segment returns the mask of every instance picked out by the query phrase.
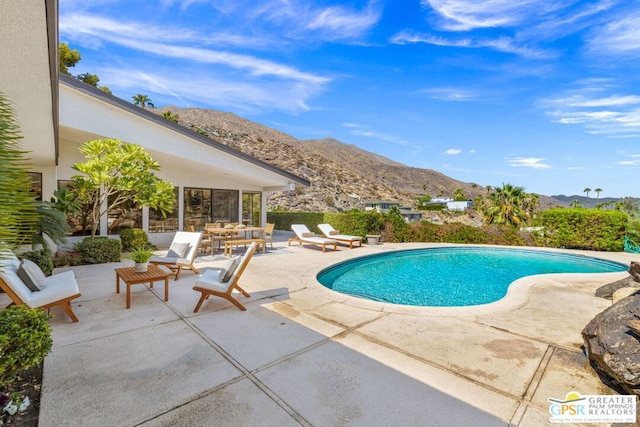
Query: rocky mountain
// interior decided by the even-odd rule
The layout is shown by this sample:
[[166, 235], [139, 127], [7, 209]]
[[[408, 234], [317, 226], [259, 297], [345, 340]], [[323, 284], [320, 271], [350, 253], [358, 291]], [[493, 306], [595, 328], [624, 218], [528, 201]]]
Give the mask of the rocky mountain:
[[[458, 181], [434, 170], [409, 167], [382, 156], [330, 138], [311, 140], [299, 140], [282, 132], [242, 118], [230, 113], [204, 109], [191, 108], [185, 109], [168, 106], [152, 110], [159, 114], [168, 111], [178, 115], [178, 123], [213, 139], [289, 172], [308, 179], [312, 185], [307, 188], [299, 188], [291, 192], [279, 192], [270, 194], [267, 201], [269, 207], [303, 211], [332, 212], [364, 207], [364, 202], [370, 200], [393, 200], [410, 207], [415, 205], [417, 197], [427, 194], [434, 196], [451, 196], [456, 188], [460, 188], [470, 200], [486, 190], [483, 185]], [[542, 196], [541, 205], [558, 204], [551, 199]]]

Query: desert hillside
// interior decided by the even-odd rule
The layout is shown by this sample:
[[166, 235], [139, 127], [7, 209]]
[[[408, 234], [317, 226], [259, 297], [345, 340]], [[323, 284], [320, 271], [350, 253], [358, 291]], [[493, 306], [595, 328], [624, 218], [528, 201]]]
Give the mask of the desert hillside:
[[[461, 188], [464, 194], [470, 199], [485, 191], [483, 183], [474, 184], [458, 181], [434, 170], [409, 167], [382, 156], [330, 138], [311, 140], [300, 140], [279, 131], [225, 112], [195, 108], [183, 109], [169, 106], [153, 110], [159, 114], [168, 111], [178, 115], [178, 123], [240, 151], [255, 157], [289, 172], [308, 179], [312, 185], [307, 188], [298, 188], [295, 192], [270, 194], [267, 203], [270, 208], [278, 207], [290, 210], [313, 211], [340, 211], [363, 207], [364, 201], [380, 199], [399, 201], [403, 206], [415, 206], [415, 198], [424, 194], [450, 196], [456, 188]], [[541, 196], [541, 204], [554, 204], [553, 199]]]

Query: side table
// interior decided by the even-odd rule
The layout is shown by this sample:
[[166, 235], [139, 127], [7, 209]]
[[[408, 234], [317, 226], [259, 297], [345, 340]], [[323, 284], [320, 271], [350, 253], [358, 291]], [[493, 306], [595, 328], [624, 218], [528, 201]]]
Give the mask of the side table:
[[126, 295], [126, 308], [130, 309], [130, 294], [131, 286], [138, 284], [149, 283], [151, 288], [153, 288], [153, 282], [161, 280], [164, 280], [165, 284], [164, 295], [164, 301], [168, 301], [169, 295], [169, 282], [168, 278], [173, 275], [173, 272], [165, 270], [164, 268], [150, 264], [146, 272], [135, 272], [134, 267], [116, 268], [116, 293], [120, 293], [120, 280], [122, 279], [127, 286]]

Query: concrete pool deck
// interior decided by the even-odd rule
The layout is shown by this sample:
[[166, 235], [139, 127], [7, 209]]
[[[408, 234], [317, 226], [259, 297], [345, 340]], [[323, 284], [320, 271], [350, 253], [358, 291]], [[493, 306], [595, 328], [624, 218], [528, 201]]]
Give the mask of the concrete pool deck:
[[[570, 390], [585, 394], [615, 394], [598, 379], [586, 362], [582, 349], [581, 329], [612, 302], [592, 296], [598, 287], [628, 276], [626, 272], [589, 275], [571, 274], [527, 277], [512, 285], [506, 298], [492, 305], [464, 308], [405, 307], [353, 298], [326, 289], [315, 281], [316, 273], [328, 265], [354, 257], [397, 249], [438, 246], [434, 244], [386, 244], [322, 253], [318, 247], [287, 245], [283, 234], [272, 250], [254, 256], [240, 282], [252, 298], [238, 297], [248, 309], [243, 313], [223, 299], [209, 298], [198, 313], [191, 313], [200, 295], [192, 290], [197, 275], [184, 271], [179, 281], [171, 281], [169, 302], [163, 302], [163, 287], [133, 286], [130, 310], [125, 308], [125, 293], [115, 294], [115, 269], [132, 262], [73, 267], [83, 296], [72, 304], [81, 322], [73, 324], [59, 309], [52, 309], [53, 349], [45, 361], [39, 425], [183, 426], [390, 425], [499, 425], [540, 426], [549, 424], [548, 397], [563, 398]], [[627, 263], [638, 258], [632, 254], [568, 251]], [[202, 271], [217, 264], [205, 255], [196, 264]]]

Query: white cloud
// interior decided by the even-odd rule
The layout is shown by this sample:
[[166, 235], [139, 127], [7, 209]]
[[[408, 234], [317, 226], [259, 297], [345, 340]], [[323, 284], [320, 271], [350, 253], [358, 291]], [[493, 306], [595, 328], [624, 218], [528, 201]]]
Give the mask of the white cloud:
[[640, 95], [632, 94], [608, 93], [617, 89], [606, 81], [601, 86], [589, 81], [583, 81], [585, 87], [579, 87], [554, 97], [540, 100], [538, 105], [546, 111], [553, 121], [562, 124], [585, 126], [586, 131], [592, 134], [603, 135], [619, 138], [636, 137], [640, 131]]
[[[130, 48], [160, 56], [188, 61], [225, 65], [234, 68], [247, 70], [252, 74], [258, 76], [268, 75], [314, 84], [322, 84], [328, 82], [327, 78], [300, 71], [292, 67], [252, 56], [183, 45], [177, 42], [193, 42], [199, 38], [198, 34], [174, 29], [149, 28], [149, 26], [139, 23], [121, 23], [98, 17], [83, 15], [70, 15], [61, 20], [60, 31], [66, 34], [71, 34], [82, 37], [91, 37], [100, 41], [106, 41]], [[153, 42], [150, 38], [170, 41], [174, 44]]]
[[279, 30], [291, 37], [301, 39], [307, 42], [311, 40], [342, 41], [347, 41], [361, 38], [373, 28], [380, 20], [382, 13], [382, 9], [378, 4], [379, 0], [370, 0], [367, 5], [360, 10], [355, 10], [340, 6], [318, 7], [313, 1], [287, 0], [273, 0], [264, 2], [254, 7], [253, 17], [263, 17], [279, 26]]
[[544, 15], [559, 8], [566, 7], [567, 4], [558, 5], [559, 2], [551, 0], [494, 0], [488, 1], [466, 0], [421, 0], [422, 6], [430, 6], [439, 17], [438, 24], [444, 29], [450, 31], [466, 31], [477, 28], [513, 27]]
[[414, 33], [407, 31], [403, 31], [391, 37], [389, 41], [394, 44], [409, 44], [422, 43], [448, 47], [454, 47], [478, 49], [490, 49], [531, 59], [546, 59], [558, 57], [558, 52], [546, 49], [541, 49], [524, 45], [512, 38], [504, 36], [492, 39], [451, 38], [447, 38], [440, 36], [435, 36], [428, 34]]
[[451, 148], [442, 153], [448, 155], [457, 155], [461, 153], [462, 151], [462, 150], [455, 148]]
[[639, 166], [640, 164], [640, 155], [628, 155], [627, 158], [632, 158], [629, 160], [623, 160], [616, 163], [617, 164], [623, 166]]
[[205, 72], [191, 70], [190, 79], [183, 78], [185, 74], [168, 67], [160, 69], [139, 70], [135, 71], [118, 68], [106, 68], [99, 71], [101, 77], [115, 93], [148, 93], [158, 106], [160, 98], [166, 103], [176, 104], [180, 107], [189, 107], [195, 105], [211, 105], [229, 110], [254, 113], [272, 110], [278, 110], [294, 112], [309, 109], [306, 102], [313, 93], [306, 92], [304, 87], [280, 81], [249, 80], [241, 81], [223, 76], [214, 76]]
[[447, 87], [445, 88], [434, 88], [423, 90], [430, 98], [439, 100], [452, 101], [469, 101], [474, 99], [478, 96], [475, 93], [469, 90], [462, 88]]
[[626, 10], [618, 16], [605, 25], [593, 29], [592, 35], [588, 41], [589, 49], [596, 52], [600, 55], [610, 56], [612, 55], [636, 58], [640, 57], [640, 10], [637, 9], [630, 12]]
[[359, 136], [381, 140], [386, 142], [390, 142], [399, 145], [404, 146], [408, 146], [409, 144], [401, 138], [393, 135], [375, 131], [370, 130], [366, 126], [355, 123], [343, 123], [342, 125], [343, 127], [351, 129], [350, 132], [352, 135]]
[[507, 160], [511, 167], [525, 167], [535, 169], [548, 169], [552, 167], [542, 162], [544, 159], [542, 158], [528, 157], [517, 157]]

